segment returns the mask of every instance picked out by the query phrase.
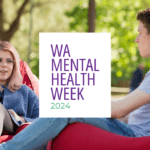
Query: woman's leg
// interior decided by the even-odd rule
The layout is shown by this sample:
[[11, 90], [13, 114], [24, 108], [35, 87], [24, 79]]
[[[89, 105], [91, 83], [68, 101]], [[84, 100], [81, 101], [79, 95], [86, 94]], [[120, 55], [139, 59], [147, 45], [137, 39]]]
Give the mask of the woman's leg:
[[11, 140], [4, 144], [0, 145], [0, 150], [8, 150], [11, 148], [17, 150], [26, 150], [26, 149], [30, 150], [35, 149], [46, 143], [54, 138], [64, 129], [67, 124], [75, 122], [81, 122], [90, 124], [108, 131], [118, 134], [128, 136], [134, 136], [134, 134], [132, 131], [127, 125], [123, 124], [117, 120], [115, 119], [94, 118], [93, 118], [41, 118], [37, 119], [30, 125], [21, 132], [18, 134]]
[[15, 125], [12, 120], [8, 112], [5, 107], [1, 104], [0, 105], [0, 135], [1, 135], [3, 131], [7, 131], [9, 134], [13, 134], [15, 130], [13, 129], [15, 129]]

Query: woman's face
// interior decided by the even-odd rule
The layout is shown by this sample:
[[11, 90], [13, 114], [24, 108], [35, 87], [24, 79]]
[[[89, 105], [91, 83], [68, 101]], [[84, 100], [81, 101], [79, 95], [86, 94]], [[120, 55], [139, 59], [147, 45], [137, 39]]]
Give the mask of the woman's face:
[[12, 55], [9, 51], [6, 51], [0, 50], [0, 84], [5, 84], [8, 78], [11, 76], [13, 68], [14, 61]]

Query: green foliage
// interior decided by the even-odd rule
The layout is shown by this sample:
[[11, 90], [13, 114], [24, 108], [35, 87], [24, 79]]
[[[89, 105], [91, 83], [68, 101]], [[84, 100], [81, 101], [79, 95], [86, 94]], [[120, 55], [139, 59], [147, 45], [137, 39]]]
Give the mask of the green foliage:
[[[95, 32], [110, 32], [111, 34], [111, 46], [112, 50], [111, 52], [112, 58], [111, 67], [112, 85], [117, 84], [119, 80], [125, 81], [129, 80], [131, 77], [132, 73], [137, 67], [140, 63], [141, 61], [144, 62], [145, 66], [146, 66], [145, 70], [146, 70], [150, 67], [149, 63], [149, 59], [142, 59], [137, 48], [137, 44], [134, 41], [136, 37], [138, 34], [137, 30], [138, 26], [138, 21], [136, 21], [136, 16], [137, 12], [148, 7], [149, 2], [146, 0], [137, 1], [131, 0], [130, 1], [124, 0], [125, 1], [113, 0], [110, 1], [106, 0], [102, 0], [100, 1], [96, 0], [96, 18], [95, 23], [96, 27]], [[67, 11], [65, 14], [69, 17], [71, 18], [70, 29], [70, 31], [83, 32], [87, 32], [88, 30], [88, 0], [80, 0], [79, 4], [73, 9], [71, 11]]]
[[[39, 79], [39, 57], [34, 53], [32, 53], [31, 56], [31, 60], [30, 65], [32, 69], [32, 71]], [[35, 57], [35, 55], [36, 55], [36, 56]]]
[[[95, 22], [96, 28], [95, 32], [111, 32], [112, 50], [111, 54], [112, 56], [112, 84], [116, 84], [120, 80], [126, 80], [130, 78], [131, 74], [136, 68], [141, 61], [146, 65], [145, 71], [150, 68], [150, 63], [148, 63], [149, 59], [141, 58], [137, 49], [137, 45], [134, 41], [138, 33], [137, 30], [138, 23], [136, 20], [136, 15], [137, 11], [144, 9], [149, 7], [149, 0], [140, 0], [136, 1], [132, 0], [128, 1], [126, 0], [122, 1], [116, 0], [95, 0], [96, 4], [96, 18]], [[88, 32], [88, 0], [83, 0], [73, 1], [63, 0], [59, 1], [53, 0], [50, 1], [46, 0], [34, 0], [33, 20], [32, 41], [32, 52], [30, 56], [31, 60], [29, 65], [34, 73], [39, 77], [39, 67], [38, 69], [39, 61], [39, 32]], [[30, 2], [26, 7], [24, 12], [21, 17], [19, 29], [15, 33], [12, 38], [10, 42], [16, 48], [20, 55], [21, 59], [27, 62], [27, 55], [29, 40], [29, 30], [30, 16], [29, 12], [30, 8]], [[17, 11], [22, 4], [23, 4], [24, 0], [15, 0], [5, 1], [3, 0], [3, 5], [2, 7], [4, 11], [3, 17], [4, 25], [4, 30], [8, 30], [13, 20], [17, 15]]]
[[[66, 10], [70, 10], [71, 9], [75, 6], [77, 2], [74, 2], [66, 0], [57, 1], [53, 0], [34, 0], [33, 17], [32, 15], [33, 21], [33, 25], [31, 41], [31, 46], [32, 48], [30, 57], [31, 59], [30, 63], [28, 64], [35, 75], [39, 77], [39, 32], [68, 32], [69, 30], [69, 24], [70, 20], [68, 19], [64, 13]], [[25, 10], [22, 15], [20, 21], [19, 27], [11, 39], [10, 42], [16, 49], [19, 53], [21, 59], [27, 62], [27, 56], [29, 41], [29, 35], [30, 15], [30, 3], [28, 3], [25, 8]], [[3, 0], [2, 9], [3, 7], [3, 18], [4, 24], [3, 28], [6, 30], [8, 29], [18, 13], [17, 12], [20, 7], [25, 1], [26, 0], [15, 0], [5, 1]]]
[[81, 32], [87, 32], [88, 30], [88, 18], [87, 20], [88, 16], [88, 9], [86, 8], [84, 8], [80, 6], [76, 6], [71, 12], [67, 11], [65, 14], [67, 15], [65, 16], [71, 17], [72, 21], [70, 24], [70, 26], [71, 30]]

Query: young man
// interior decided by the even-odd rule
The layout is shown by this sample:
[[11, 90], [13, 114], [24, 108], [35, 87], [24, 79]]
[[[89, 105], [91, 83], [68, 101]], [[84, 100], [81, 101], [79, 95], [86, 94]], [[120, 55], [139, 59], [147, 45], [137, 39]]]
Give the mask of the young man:
[[[137, 89], [128, 95], [124, 99], [117, 101], [113, 101], [111, 105], [112, 107], [111, 111], [112, 118], [120, 118], [124, 117], [129, 114], [128, 124], [123, 123], [116, 119], [104, 118], [42, 118], [38, 119], [32, 124], [25, 129], [17, 135], [11, 140], [6, 143], [0, 144], [0, 150], [12, 150], [10, 149], [19, 150], [32, 150], [37, 148], [46, 143], [50, 140], [56, 137], [65, 127], [69, 123], [78, 122], [82, 122], [90, 124], [98, 127], [113, 133], [125, 136], [133, 137], [150, 136], [150, 127], [149, 129], [150, 123], [150, 70], [145, 77], [143, 81]], [[138, 28], [139, 34], [135, 40], [138, 44], [138, 48], [142, 57], [150, 57], [150, 9], [138, 13], [139, 26]]]

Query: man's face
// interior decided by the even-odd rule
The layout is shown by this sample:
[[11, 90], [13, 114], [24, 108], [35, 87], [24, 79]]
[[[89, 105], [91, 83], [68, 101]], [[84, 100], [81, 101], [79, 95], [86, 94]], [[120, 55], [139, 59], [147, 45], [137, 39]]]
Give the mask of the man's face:
[[150, 57], [150, 34], [148, 34], [148, 32], [146, 28], [142, 22], [140, 21], [138, 29], [139, 33], [139, 34], [135, 40], [136, 43], [138, 43], [138, 48], [140, 52], [140, 55], [143, 57]]

